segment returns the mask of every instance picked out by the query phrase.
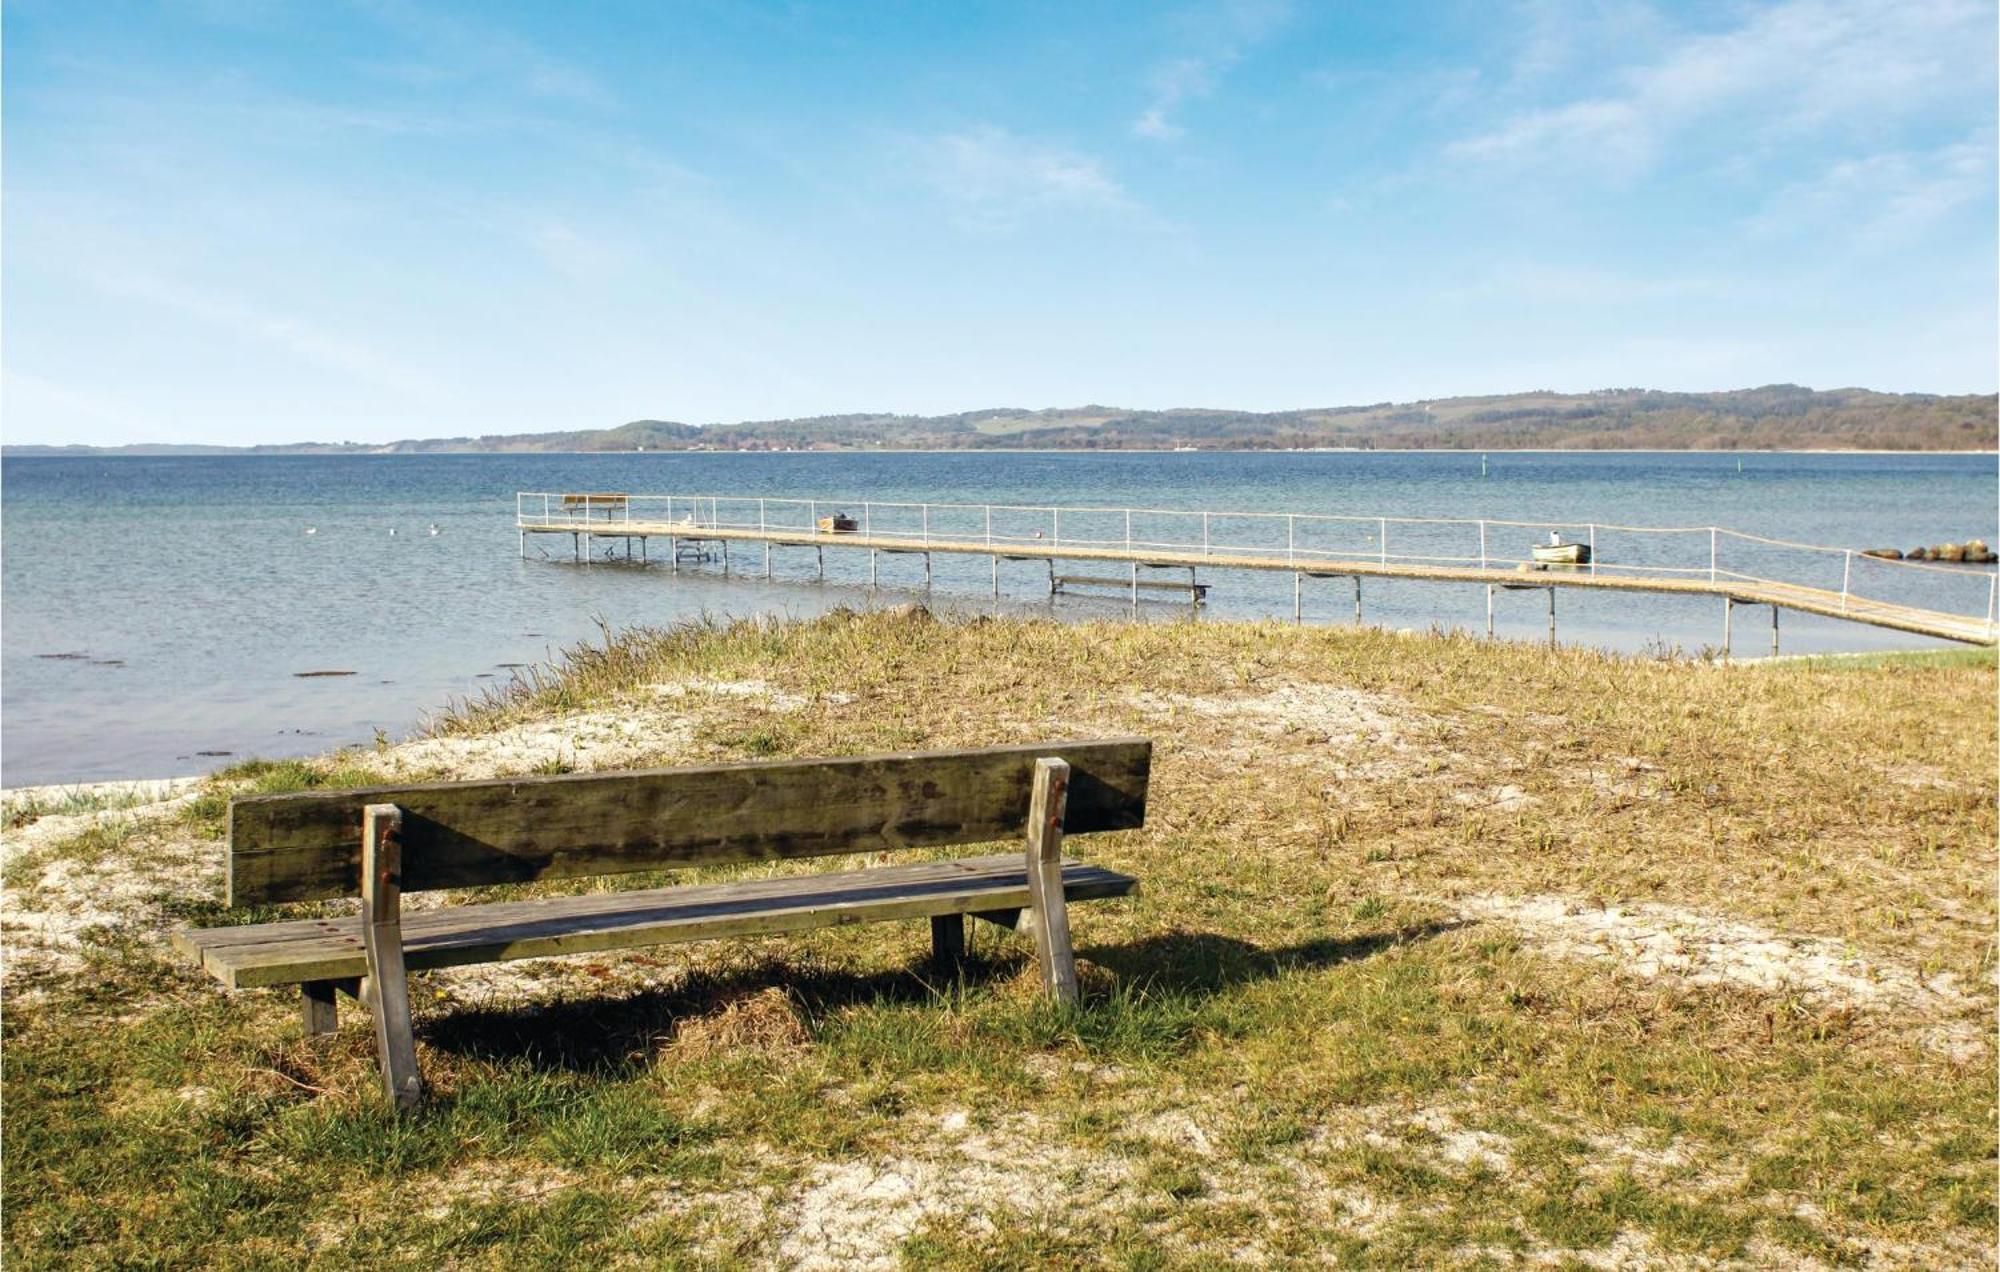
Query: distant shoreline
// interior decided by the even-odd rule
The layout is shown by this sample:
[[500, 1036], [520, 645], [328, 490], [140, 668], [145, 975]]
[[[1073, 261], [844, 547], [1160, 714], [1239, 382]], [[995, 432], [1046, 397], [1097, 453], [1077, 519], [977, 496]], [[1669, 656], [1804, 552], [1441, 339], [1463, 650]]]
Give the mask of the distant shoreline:
[[1282, 448], [1231, 446], [1200, 447], [1190, 450], [1168, 447], [998, 447], [872, 448], [850, 447], [783, 450], [734, 448], [706, 449], [613, 450], [439, 450], [259, 451], [247, 449], [136, 452], [120, 449], [76, 450], [33, 447], [0, 447], [0, 459], [155, 459], [159, 458], [266, 459], [339, 458], [362, 459], [561, 456], [740, 456], [763, 457], [781, 455], [1066, 455], [1263, 454], [1267, 455], [1354, 454], [1576, 455], [1673, 454], [1726, 456], [1833, 455], [1878, 456], [1989, 456], [2000, 460], [2000, 449], [1782, 448], [1568, 447], [1348, 447]]

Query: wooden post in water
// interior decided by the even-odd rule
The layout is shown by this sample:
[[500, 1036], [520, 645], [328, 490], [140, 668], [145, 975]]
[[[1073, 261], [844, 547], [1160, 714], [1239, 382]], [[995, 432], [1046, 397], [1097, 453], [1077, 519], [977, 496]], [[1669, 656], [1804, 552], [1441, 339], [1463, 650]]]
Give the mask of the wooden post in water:
[[1360, 575], [1356, 573], [1353, 577], [1355, 592], [1355, 621], [1357, 625], [1362, 623], [1362, 588]]
[[1552, 649], [1557, 645], [1556, 612], [1556, 589], [1553, 585], [1548, 588], [1549, 644]]
[[1780, 606], [1774, 603], [1771, 607], [1771, 652], [1774, 657], [1779, 654], [1779, 622]]
[[1494, 635], [1494, 616], [1495, 586], [1489, 583], [1486, 587], [1486, 635], [1490, 640]]
[[1294, 570], [1294, 622], [1298, 623], [1302, 622], [1302, 574]]
[[1731, 630], [1733, 615], [1733, 597], [1725, 596], [1725, 609], [1722, 646], [1722, 654], [1725, 661], [1730, 658], [1731, 638]]

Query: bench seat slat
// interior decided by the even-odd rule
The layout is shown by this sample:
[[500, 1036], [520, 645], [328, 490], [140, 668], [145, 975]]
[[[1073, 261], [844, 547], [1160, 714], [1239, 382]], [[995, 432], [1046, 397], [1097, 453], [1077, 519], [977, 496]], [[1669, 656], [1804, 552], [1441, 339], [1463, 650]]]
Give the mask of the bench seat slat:
[[[1010, 853], [986, 857], [776, 878], [481, 905], [462, 905], [408, 913], [402, 926], [406, 964], [411, 970], [627, 948], [721, 937], [771, 934], [830, 925], [1024, 907], [1031, 900], [1024, 857]], [[187, 930], [176, 935], [175, 944], [231, 987], [277, 985], [366, 975], [359, 917]], [[1100, 866], [1064, 861], [1064, 894], [1073, 901], [1130, 895], [1138, 890], [1138, 880]]]

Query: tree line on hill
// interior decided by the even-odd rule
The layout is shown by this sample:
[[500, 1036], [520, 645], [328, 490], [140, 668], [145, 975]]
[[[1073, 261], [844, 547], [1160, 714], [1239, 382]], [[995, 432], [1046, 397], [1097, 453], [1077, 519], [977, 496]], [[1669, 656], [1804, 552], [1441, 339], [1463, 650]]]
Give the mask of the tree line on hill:
[[1694, 394], [1618, 388], [1581, 394], [1542, 392], [1261, 413], [1214, 409], [1129, 410], [1102, 406], [1033, 410], [998, 408], [935, 416], [856, 414], [700, 426], [651, 418], [604, 429], [423, 439], [388, 443], [295, 443], [236, 448], [155, 445], [119, 448], [9, 446], [5, 453], [211, 453], [234, 449], [260, 453], [386, 452], [390, 453], [866, 449], [1375, 449], [1823, 449], [1936, 451], [1993, 449], [2000, 432], [1996, 395], [1890, 394], [1861, 389], [1817, 391], [1793, 384]]

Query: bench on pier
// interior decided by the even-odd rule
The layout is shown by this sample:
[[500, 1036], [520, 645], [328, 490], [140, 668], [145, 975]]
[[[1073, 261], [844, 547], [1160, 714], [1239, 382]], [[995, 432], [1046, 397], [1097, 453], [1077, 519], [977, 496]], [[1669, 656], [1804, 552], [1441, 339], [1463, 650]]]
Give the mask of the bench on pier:
[[1153, 579], [1132, 580], [1106, 576], [1089, 576], [1057, 575], [1052, 578], [1052, 590], [1059, 593], [1069, 587], [1095, 587], [1129, 591], [1135, 589], [1187, 593], [1197, 602], [1205, 600], [1211, 584], [1199, 582], [1183, 582]]
[[565, 515], [573, 515], [580, 511], [586, 520], [591, 519], [600, 510], [606, 518], [623, 518], [628, 515], [630, 495], [622, 492], [579, 492], [561, 494], [561, 505]]
[[[357, 916], [191, 929], [175, 933], [174, 945], [231, 988], [300, 985], [307, 1033], [333, 1031], [338, 989], [361, 1001], [373, 1014], [385, 1088], [398, 1107], [412, 1107], [421, 1097], [406, 978], [408, 971], [899, 919], [930, 919], [933, 958], [947, 970], [963, 956], [965, 914], [1031, 933], [1045, 991], [1071, 1002], [1078, 995], [1066, 903], [1134, 894], [1137, 879], [1061, 856], [1065, 836], [1142, 826], [1150, 772], [1151, 741], [1127, 738], [841, 758], [505, 779], [256, 796], [230, 802], [226, 902], [235, 906], [360, 897]], [[530, 900], [463, 904], [403, 914], [403, 892], [970, 844], [1020, 837], [1024, 851], [835, 871]]]

